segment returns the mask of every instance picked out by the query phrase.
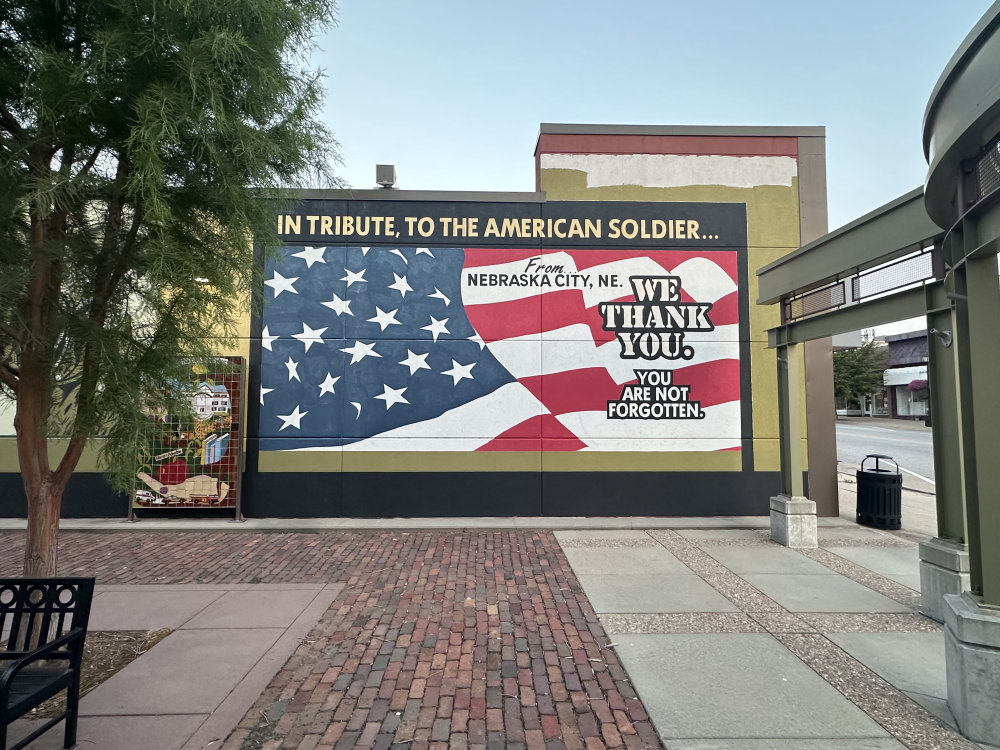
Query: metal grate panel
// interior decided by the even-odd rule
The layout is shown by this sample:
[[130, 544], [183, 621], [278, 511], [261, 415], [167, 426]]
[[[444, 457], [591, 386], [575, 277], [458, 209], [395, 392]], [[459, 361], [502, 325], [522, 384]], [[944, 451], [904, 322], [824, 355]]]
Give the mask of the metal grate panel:
[[846, 300], [844, 284], [839, 281], [835, 283], [793, 298], [785, 302], [785, 319], [790, 321], [842, 306]]
[[976, 164], [975, 169], [979, 200], [1000, 187], [1000, 140], [994, 142]]
[[[787, 323], [880, 296], [930, 281], [939, 277], [934, 270], [934, 246], [930, 245], [916, 250], [901, 258], [793, 297], [784, 299], [782, 303], [783, 322]], [[849, 287], [851, 297], [846, 296]]]
[[917, 254], [906, 257], [880, 267], [859, 274], [851, 279], [852, 300], [857, 301], [896, 290], [934, 278], [934, 273], [931, 250], [924, 250]]

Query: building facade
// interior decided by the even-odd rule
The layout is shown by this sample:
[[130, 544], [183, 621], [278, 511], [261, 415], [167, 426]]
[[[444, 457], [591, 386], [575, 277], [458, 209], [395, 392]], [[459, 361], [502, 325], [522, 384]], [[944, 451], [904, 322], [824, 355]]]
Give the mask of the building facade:
[[888, 352], [887, 368], [884, 374], [884, 381], [888, 398], [889, 414], [892, 418], [915, 419], [925, 419], [930, 416], [928, 369], [928, 344], [926, 330], [885, 336]]
[[[766, 330], [778, 323], [774, 310], [756, 307], [756, 270], [825, 231], [824, 135], [821, 128], [695, 128], [543, 125], [536, 148], [535, 193], [428, 193], [392, 190], [312, 192], [277, 213], [274, 221], [284, 247], [277, 257], [260, 257], [263, 274], [259, 305], [249, 306], [240, 355], [246, 360], [247, 397], [233, 409], [246, 421], [240, 489], [243, 513], [251, 516], [764, 515], [780, 483], [774, 351], [768, 350]], [[801, 395], [813, 434], [832, 434], [833, 415], [828, 343], [805, 350]], [[123, 515], [129, 502], [109, 491], [91, 463], [82, 465], [66, 496], [66, 515]], [[836, 514], [834, 462], [825, 440], [806, 445], [813, 468], [807, 482], [821, 514]], [[11, 437], [3, 438], [7, 492], [0, 508], [4, 516], [24, 513]], [[146, 471], [141, 492], [156, 495], [156, 476]], [[154, 514], [170, 504], [155, 498], [139, 514]]]

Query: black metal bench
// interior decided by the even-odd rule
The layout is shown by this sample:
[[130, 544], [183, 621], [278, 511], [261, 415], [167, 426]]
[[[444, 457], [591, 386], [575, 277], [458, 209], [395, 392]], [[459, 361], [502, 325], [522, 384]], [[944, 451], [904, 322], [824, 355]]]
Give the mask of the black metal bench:
[[[20, 750], [65, 718], [64, 748], [76, 745], [76, 736], [81, 664], [94, 587], [94, 578], [56, 578], [20, 579], [0, 579], [0, 750]], [[7, 729], [11, 723], [64, 690], [66, 694], [66, 709], [14, 745], [7, 749]]]

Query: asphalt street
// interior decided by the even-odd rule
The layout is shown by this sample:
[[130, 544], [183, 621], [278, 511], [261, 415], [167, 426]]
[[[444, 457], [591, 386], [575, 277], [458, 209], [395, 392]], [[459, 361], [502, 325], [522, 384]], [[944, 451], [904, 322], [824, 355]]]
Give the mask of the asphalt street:
[[[934, 491], [934, 474], [932, 436], [931, 430], [922, 424], [881, 418], [868, 419], [858, 418], [844, 419], [837, 420], [837, 451], [840, 470], [852, 472], [858, 468], [866, 455], [874, 453], [891, 456], [898, 464], [904, 475], [904, 486], [925, 491]], [[868, 461], [866, 468], [873, 463]]]

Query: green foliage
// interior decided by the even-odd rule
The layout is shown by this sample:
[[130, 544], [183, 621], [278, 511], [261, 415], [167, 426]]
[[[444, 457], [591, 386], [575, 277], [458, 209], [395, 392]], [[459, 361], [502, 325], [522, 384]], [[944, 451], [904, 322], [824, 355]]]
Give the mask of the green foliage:
[[100, 430], [107, 435], [103, 463], [118, 487], [129, 487], [146, 409], [170, 410], [161, 382], [190, 376], [190, 358], [206, 357], [235, 338], [234, 326], [255, 282], [253, 237], [263, 252], [277, 244], [272, 203], [309, 178], [334, 183], [329, 167], [336, 161], [336, 143], [317, 118], [321, 95], [317, 74], [302, 67], [314, 33], [334, 20], [334, 0], [0, 0], [0, 305], [0, 383], [6, 396], [15, 399], [23, 421], [28, 400], [44, 394], [40, 417], [45, 433], [81, 438]]
[[872, 340], [857, 348], [834, 352], [833, 357], [835, 397], [859, 400], [865, 395], [880, 391], [883, 387], [883, 376], [887, 361], [887, 350], [885, 346]]

